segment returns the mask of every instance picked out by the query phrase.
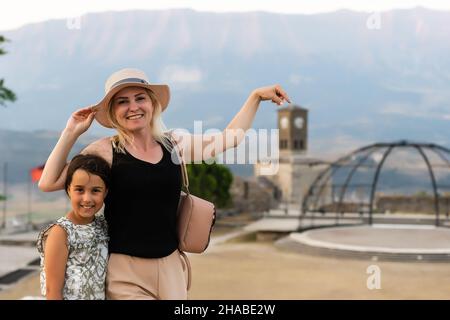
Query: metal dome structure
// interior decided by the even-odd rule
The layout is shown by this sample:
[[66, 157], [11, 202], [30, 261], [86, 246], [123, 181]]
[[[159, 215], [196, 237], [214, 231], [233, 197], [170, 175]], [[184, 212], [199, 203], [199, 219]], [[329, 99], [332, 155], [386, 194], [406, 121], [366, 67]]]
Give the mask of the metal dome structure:
[[[407, 207], [413, 201], [416, 208], [421, 206], [430, 213], [436, 226], [448, 226], [449, 219], [450, 181], [450, 149], [432, 143], [417, 143], [405, 141], [400, 141], [392, 143], [376, 143], [356, 150], [332, 163], [318, 175], [303, 198], [301, 219], [323, 215], [335, 216], [337, 221], [350, 213], [361, 219], [362, 223], [373, 224], [373, 216], [379, 213], [390, 213], [390, 208], [382, 205], [391, 197], [401, 198], [403, 207]], [[424, 205], [426, 199], [428, 206]]]

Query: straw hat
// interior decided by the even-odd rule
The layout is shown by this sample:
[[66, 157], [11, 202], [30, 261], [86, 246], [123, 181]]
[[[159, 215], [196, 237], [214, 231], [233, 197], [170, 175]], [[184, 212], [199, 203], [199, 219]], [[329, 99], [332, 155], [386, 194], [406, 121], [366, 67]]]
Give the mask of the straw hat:
[[151, 84], [145, 73], [137, 69], [126, 68], [113, 73], [107, 80], [105, 84], [105, 97], [97, 104], [92, 108], [97, 111], [95, 117], [100, 124], [108, 128], [112, 128], [113, 127], [107, 116], [109, 103], [112, 97], [123, 88], [133, 86], [146, 88], [153, 91], [161, 105], [163, 111], [167, 108], [170, 98], [170, 90], [168, 85], [158, 84]]

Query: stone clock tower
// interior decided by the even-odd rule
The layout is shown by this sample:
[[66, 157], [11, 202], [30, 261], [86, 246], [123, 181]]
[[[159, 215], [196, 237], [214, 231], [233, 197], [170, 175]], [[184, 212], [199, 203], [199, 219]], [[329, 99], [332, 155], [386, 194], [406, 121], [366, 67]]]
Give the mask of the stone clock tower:
[[278, 110], [279, 145], [280, 151], [283, 155], [288, 156], [291, 154], [305, 154], [307, 150], [307, 142], [308, 110], [294, 105], [289, 105], [288, 107]]
[[[316, 177], [319, 172], [324, 169], [326, 164], [324, 161], [308, 157], [307, 153], [308, 149], [308, 110], [299, 106], [292, 104], [284, 108], [279, 109], [277, 122], [279, 131], [279, 166], [277, 174], [265, 177], [272, 181], [278, 188], [281, 192], [280, 208], [294, 208], [294, 212], [300, 215], [299, 209], [303, 200], [303, 197]], [[260, 167], [257, 163], [255, 166], [255, 176], [261, 175]]]

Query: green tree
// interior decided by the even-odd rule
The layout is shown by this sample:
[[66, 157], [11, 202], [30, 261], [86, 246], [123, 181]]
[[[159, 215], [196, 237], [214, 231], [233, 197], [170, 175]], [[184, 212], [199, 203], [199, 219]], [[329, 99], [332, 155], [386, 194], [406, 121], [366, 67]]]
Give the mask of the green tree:
[[0, 195], [0, 201], [2, 201], [6, 200], [6, 196], [5, 196], [1, 194]]
[[[16, 100], [16, 96], [14, 92], [4, 86], [4, 79], [0, 79], [0, 105], [4, 106], [6, 101], [10, 101], [13, 102]], [[0, 45], [4, 42], [5, 42], [9, 41], [7, 39], [0, 35]], [[7, 53], [7, 52], [3, 50], [4, 49], [0, 47], [0, 55], [3, 55]]]
[[197, 196], [208, 200], [214, 203], [219, 208], [223, 208], [229, 206], [231, 203], [231, 197], [229, 191], [233, 178], [231, 171], [226, 166], [214, 163], [210, 164], [203, 163], [201, 164], [191, 164], [187, 165], [187, 168], [189, 180], [189, 189], [191, 193]]

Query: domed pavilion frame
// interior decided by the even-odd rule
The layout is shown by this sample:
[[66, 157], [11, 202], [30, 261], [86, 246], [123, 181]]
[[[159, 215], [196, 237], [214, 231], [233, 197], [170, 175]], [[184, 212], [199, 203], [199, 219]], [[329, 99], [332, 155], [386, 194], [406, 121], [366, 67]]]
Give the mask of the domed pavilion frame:
[[336, 214], [340, 213], [343, 214], [343, 201], [351, 181], [354, 174], [373, 153], [381, 149], [385, 149], [377, 166], [371, 183], [363, 186], [370, 187], [370, 194], [368, 210], [368, 224], [372, 225], [373, 221], [374, 205], [374, 200], [379, 180], [380, 173], [386, 160], [395, 148], [411, 148], [417, 152], [425, 162], [431, 182], [434, 199], [435, 225], [439, 226], [440, 222], [439, 211], [439, 187], [436, 181], [435, 173], [428, 157], [424, 150], [429, 150], [433, 152], [446, 163], [450, 169], [450, 160], [443, 155], [447, 154], [450, 158], [450, 149], [435, 144], [427, 143], [415, 143], [402, 140], [394, 143], [376, 143], [356, 150], [332, 163], [318, 175], [303, 198], [301, 219], [308, 213], [320, 212], [324, 213], [324, 209], [319, 209], [319, 202], [323, 195], [326, 188], [330, 181], [330, 179], [337, 170], [343, 167], [348, 167], [347, 163], [353, 159], [358, 155], [363, 155], [356, 162], [348, 174], [341, 188], [336, 207]]

